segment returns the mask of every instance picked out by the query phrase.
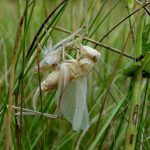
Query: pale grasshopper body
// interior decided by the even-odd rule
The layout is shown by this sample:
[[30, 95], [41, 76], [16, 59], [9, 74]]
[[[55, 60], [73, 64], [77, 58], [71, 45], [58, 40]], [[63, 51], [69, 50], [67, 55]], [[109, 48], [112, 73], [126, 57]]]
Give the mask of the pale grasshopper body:
[[[88, 72], [92, 70], [95, 64], [100, 58], [100, 53], [98, 52], [94, 49], [88, 46], [81, 46], [80, 49], [81, 54], [82, 52], [82, 57], [78, 59], [73, 59], [65, 61], [59, 64], [59, 67], [50, 73], [50, 74], [41, 84], [41, 91], [50, 91], [58, 87], [57, 94], [57, 99], [58, 111], [68, 120], [72, 123], [73, 129], [77, 130], [80, 129], [84, 129], [88, 127], [88, 120], [89, 120], [87, 107], [86, 100], [87, 83], [86, 77]], [[33, 105], [34, 109], [36, 109], [36, 105], [40, 92], [40, 88], [38, 88], [35, 93], [33, 100]]]
[[[51, 70], [50, 74], [48, 76], [40, 85], [41, 86], [37, 88], [33, 97], [33, 103], [34, 111], [26, 108], [22, 108], [22, 112], [15, 113], [18, 115], [42, 115], [51, 118], [58, 118], [61, 113], [67, 120], [71, 122], [74, 130], [84, 129], [88, 127], [89, 123], [89, 119], [88, 110], [86, 102], [87, 84], [87, 75], [94, 67], [97, 62], [100, 58], [100, 53], [94, 49], [88, 46], [81, 45], [77, 48], [76, 45], [82, 37], [74, 39], [77, 34], [82, 31], [81, 29], [70, 35], [70, 36], [56, 44], [54, 47], [49, 46], [47, 47], [42, 60], [39, 64], [39, 70], [37, 66], [35, 69], [36, 71]], [[39, 98], [40, 92], [44, 91], [49, 92], [57, 88], [57, 97], [56, 101], [58, 108], [57, 114], [51, 114], [43, 113], [36, 111], [35, 112], [37, 101]], [[67, 53], [69, 48], [73, 49], [77, 49], [77, 59], [72, 57]], [[64, 60], [64, 54], [70, 58], [68, 60]], [[14, 109], [20, 109], [20, 107], [13, 106]]]

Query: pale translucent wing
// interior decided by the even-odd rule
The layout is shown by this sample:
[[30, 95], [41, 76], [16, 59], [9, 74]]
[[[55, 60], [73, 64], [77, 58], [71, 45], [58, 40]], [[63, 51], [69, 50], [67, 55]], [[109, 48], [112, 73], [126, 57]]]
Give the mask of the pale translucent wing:
[[87, 88], [87, 80], [86, 76], [84, 76], [75, 80], [76, 84], [76, 104], [75, 111], [73, 119], [73, 128], [77, 130], [81, 128], [82, 129], [84, 129], [88, 127], [89, 122], [89, 118], [87, 106], [86, 100]]
[[87, 78], [84, 76], [81, 77], [70, 82], [66, 86], [61, 99], [60, 106], [60, 111], [66, 119], [72, 123], [72, 126], [74, 130], [84, 129], [88, 127], [89, 123], [89, 118], [87, 106], [86, 100], [87, 86]]

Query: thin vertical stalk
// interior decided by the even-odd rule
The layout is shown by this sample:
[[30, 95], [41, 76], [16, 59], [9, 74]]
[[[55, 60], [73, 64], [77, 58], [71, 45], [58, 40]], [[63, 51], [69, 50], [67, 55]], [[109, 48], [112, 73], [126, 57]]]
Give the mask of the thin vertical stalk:
[[15, 70], [16, 59], [17, 51], [19, 43], [19, 42], [21, 35], [22, 27], [24, 19], [24, 16], [22, 16], [22, 18], [20, 20], [17, 30], [15, 42], [14, 46], [12, 59], [11, 63], [11, 67], [10, 82], [10, 88], [8, 102], [9, 105], [8, 110], [6, 122], [6, 150], [9, 150], [10, 146], [11, 129], [10, 126], [11, 128], [11, 119], [12, 109], [11, 105], [12, 107], [13, 92], [14, 86], [13, 88], [14, 84], [14, 80]]

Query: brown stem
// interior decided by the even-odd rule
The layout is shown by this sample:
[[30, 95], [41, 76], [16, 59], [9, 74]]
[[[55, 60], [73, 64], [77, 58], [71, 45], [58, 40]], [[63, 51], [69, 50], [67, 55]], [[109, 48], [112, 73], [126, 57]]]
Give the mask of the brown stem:
[[23, 15], [20, 20], [17, 30], [15, 42], [14, 46], [12, 59], [11, 63], [11, 67], [10, 82], [10, 89], [9, 94], [8, 103], [10, 107], [8, 107], [8, 110], [6, 122], [6, 150], [9, 150], [10, 144], [11, 131], [10, 129], [11, 121], [12, 107], [11, 109], [12, 104], [13, 94], [14, 76], [15, 71], [16, 57], [18, 47], [20, 38], [21, 37], [21, 33], [24, 20], [24, 15]]

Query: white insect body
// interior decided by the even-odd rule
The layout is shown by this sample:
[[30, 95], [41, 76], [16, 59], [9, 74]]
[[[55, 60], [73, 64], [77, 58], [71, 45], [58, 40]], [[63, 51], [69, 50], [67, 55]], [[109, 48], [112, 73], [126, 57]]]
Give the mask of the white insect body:
[[[100, 53], [98, 52], [94, 49], [88, 46], [82, 46], [80, 47], [80, 51], [82, 54], [82, 58], [77, 59], [73, 59], [60, 63], [58, 68], [51, 72], [51, 73], [41, 84], [41, 91], [50, 91], [58, 87], [57, 93], [58, 99], [57, 103], [58, 105], [59, 111], [65, 118], [71, 122], [74, 130], [83, 129], [87, 128], [88, 126], [88, 122], [89, 118], [88, 115], [88, 111], [86, 101], [87, 84], [87, 80], [86, 77], [88, 72], [92, 70], [95, 64], [100, 58]], [[40, 89], [38, 88], [35, 93], [33, 100], [33, 105], [34, 109], [36, 109], [36, 105], [38, 97], [39, 97]]]

